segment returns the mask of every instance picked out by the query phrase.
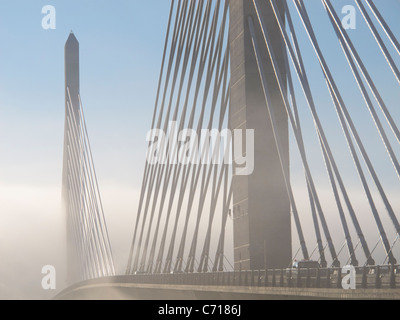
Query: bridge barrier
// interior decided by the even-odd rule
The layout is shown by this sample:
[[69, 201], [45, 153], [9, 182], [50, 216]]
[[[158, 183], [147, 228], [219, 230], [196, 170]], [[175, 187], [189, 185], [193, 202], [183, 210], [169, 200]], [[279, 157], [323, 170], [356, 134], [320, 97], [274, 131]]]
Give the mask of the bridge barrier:
[[[182, 285], [195, 286], [236, 286], [252, 287], [291, 288], [311, 288], [338, 289], [342, 288], [342, 281], [346, 275], [342, 273], [342, 268], [321, 268], [319, 269], [290, 269], [268, 270], [243, 270], [227, 272], [191, 273], [149, 274], [138, 274], [124, 277], [125, 282], [128, 278], [130, 282], [140, 284]], [[360, 289], [394, 289], [398, 288], [400, 279], [398, 275], [400, 271], [400, 265], [388, 265], [384, 266], [375, 266], [355, 267], [356, 275], [356, 287]]]

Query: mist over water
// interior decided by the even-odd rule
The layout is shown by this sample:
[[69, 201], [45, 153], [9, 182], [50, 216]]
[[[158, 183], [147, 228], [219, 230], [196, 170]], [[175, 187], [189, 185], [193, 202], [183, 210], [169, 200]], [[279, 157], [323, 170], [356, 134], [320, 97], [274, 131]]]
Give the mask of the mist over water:
[[60, 188], [54, 187], [43, 188], [31, 186], [20, 186], [0, 185], [0, 206], [2, 221], [0, 225], [0, 257], [0, 299], [44, 299], [51, 298], [55, 292], [43, 291], [41, 283], [43, 277], [42, 268], [46, 265], [53, 265], [56, 269], [60, 288], [63, 284], [63, 279], [65, 271], [65, 230], [61, 213]]

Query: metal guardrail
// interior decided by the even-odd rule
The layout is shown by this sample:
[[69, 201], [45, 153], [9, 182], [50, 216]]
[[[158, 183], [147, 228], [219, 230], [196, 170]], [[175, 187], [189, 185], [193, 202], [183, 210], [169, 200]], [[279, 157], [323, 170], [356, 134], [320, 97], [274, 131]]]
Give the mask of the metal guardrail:
[[[342, 289], [342, 281], [346, 275], [342, 273], [342, 268], [321, 268], [319, 269], [294, 269], [247, 271], [200, 273], [155, 274], [138, 274], [123, 278], [131, 283], [146, 284], [173, 285], [206, 286], [259, 287], [282, 288], [311, 288]], [[357, 289], [393, 289], [400, 288], [400, 265], [389, 265], [385, 266], [377, 266], [355, 267], [356, 272], [356, 276], [355, 280]]]

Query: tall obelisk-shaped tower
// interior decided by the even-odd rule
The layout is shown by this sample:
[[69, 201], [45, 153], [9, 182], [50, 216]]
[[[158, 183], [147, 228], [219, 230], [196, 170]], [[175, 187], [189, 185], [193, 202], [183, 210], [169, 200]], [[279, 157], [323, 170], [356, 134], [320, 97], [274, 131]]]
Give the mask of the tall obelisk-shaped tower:
[[[74, 34], [71, 32], [65, 45], [65, 121], [64, 144], [63, 171], [62, 194], [66, 220], [67, 232], [67, 282], [71, 284], [81, 279], [76, 249], [74, 242], [72, 229], [73, 217], [71, 216], [72, 210], [67, 204], [71, 205], [69, 199], [73, 188], [80, 188], [80, 183], [76, 181], [72, 181], [69, 174], [72, 161], [69, 150], [75, 146], [73, 140], [77, 139], [76, 133], [70, 126], [74, 123], [78, 128], [81, 126], [79, 112], [80, 107], [79, 98], [80, 89], [79, 70], [79, 43]], [[80, 198], [73, 201], [80, 201]]]
[[[252, 17], [256, 30], [256, 36], [263, 60], [264, 71], [267, 77], [268, 87], [271, 97], [273, 110], [278, 123], [280, 139], [282, 143], [287, 165], [289, 160], [288, 118], [281, 97], [274, 72], [272, 66], [259, 25], [253, 2], [249, 0], [230, 0], [230, 39], [231, 61], [231, 98], [230, 113], [231, 129], [253, 129], [255, 133], [255, 170], [251, 176], [233, 176], [234, 243], [235, 269], [250, 270], [270, 269], [287, 268], [292, 258], [290, 202], [288, 198], [270, 119], [267, 109], [262, 87], [257, 63], [252, 43], [248, 17]], [[285, 73], [285, 61], [286, 57], [278, 26], [269, 1], [259, 1], [261, 12], [273, 44], [275, 54], [279, 61], [281, 73]], [[283, 2], [279, 1], [280, 14], [284, 14]], [[287, 75], [283, 74], [281, 78], [285, 79]], [[285, 170], [289, 171], [288, 165]]]
[[71, 102], [77, 117], [79, 114], [79, 102], [80, 86], [79, 63], [79, 43], [74, 34], [71, 32], [67, 40], [65, 47], [65, 88], [66, 108], [66, 112], [70, 112], [67, 107], [67, 102], [69, 99], [67, 88], [69, 88], [71, 98]]

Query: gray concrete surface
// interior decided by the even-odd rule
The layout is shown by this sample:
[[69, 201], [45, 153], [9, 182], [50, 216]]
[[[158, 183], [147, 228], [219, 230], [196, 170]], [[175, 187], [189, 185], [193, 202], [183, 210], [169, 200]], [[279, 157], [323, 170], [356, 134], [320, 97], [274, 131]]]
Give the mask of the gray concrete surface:
[[374, 289], [360, 290], [324, 289], [271, 288], [257, 287], [236, 287], [212, 286], [159, 285], [137, 284], [123, 282], [110, 278], [84, 282], [73, 286], [63, 291], [54, 298], [57, 300], [344, 300], [400, 300], [400, 289], [382, 289], [378, 290]]

